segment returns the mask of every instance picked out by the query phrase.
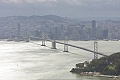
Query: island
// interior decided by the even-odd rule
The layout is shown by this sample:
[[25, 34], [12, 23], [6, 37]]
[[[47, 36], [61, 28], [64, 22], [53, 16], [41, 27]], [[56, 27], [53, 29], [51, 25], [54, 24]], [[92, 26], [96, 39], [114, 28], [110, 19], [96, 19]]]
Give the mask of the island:
[[116, 52], [118, 53], [115, 53], [109, 56], [103, 57], [102, 57], [99, 59], [93, 59], [93, 60], [89, 62], [90, 61], [85, 61], [84, 63], [80, 63], [76, 64], [76, 68], [72, 68], [72, 70], [70, 72], [82, 75], [93, 76], [101, 76], [112, 77], [117, 78], [115, 77], [120, 77], [119, 74], [120, 76], [120, 52]]

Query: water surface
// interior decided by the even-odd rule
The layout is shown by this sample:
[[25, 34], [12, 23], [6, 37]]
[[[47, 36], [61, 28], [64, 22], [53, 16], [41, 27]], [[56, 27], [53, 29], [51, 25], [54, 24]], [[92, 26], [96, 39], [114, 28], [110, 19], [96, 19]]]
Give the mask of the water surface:
[[[93, 53], [92, 53], [78, 49], [77, 49], [70, 47], [69, 46], [69, 51], [71, 52], [67, 53], [63, 52], [63, 45], [58, 45], [57, 43], [57, 50], [51, 49], [51, 43], [49, 42], [45, 43], [48, 45], [46, 47], [42, 46], [40, 46], [41, 42], [42, 41], [34, 42], [36, 41], [27, 43], [25, 42], [16, 42], [12, 41], [10, 42], [4, 41], [0, 41], [0, 80], [31, 80], [50, 79], [70, 79], [89, 80], [111, 80], [103, 77], [79, 76], [81, 75], [79, 75], [73, 74], [69, 72], [75, 65], [76, 63], [83, 62], [87, 60], [89, 61], [93, 59]], [[98, 43], [99, 51], [109, 55], [115, 52], [120, 52], [120, 41], [99, 41]], [[70, 44], [74, 44], [78, 46], [80, 46], [93, 50], [93, 41], [69, 41]]]

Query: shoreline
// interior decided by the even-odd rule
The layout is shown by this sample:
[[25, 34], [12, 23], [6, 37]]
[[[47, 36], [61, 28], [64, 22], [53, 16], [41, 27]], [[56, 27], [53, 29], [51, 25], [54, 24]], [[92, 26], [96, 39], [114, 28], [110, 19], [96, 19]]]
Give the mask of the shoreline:
[[120, 76], [110, 75], [104, 75], [98, 72], [81, 72], [80, 75], [85, 76], [91, 76], [100, 77], [104, 77], [116, 79], [120, 78]]
[[115, 79], [120, 79], [120, 74], [119, 76], [111, 75], [104, 75], [99, 72], [79, 72], [79, 69], [77, 68], [71, 68], [73, 69], [69, 72], [76, 74], [78, 74], [82, 76], [89, 76], [102, 77], [110, 78]]
[[[79, 73], [72, 72], [72, 73], [78, 74], [82, 76], [88, 76], [101, 77], [111, 78], [117, 80], [115, 79], [120, 79], [120, 74], [119, 76], [111, 75], [104, 75], [99, 72], [83, 72]], [[71, 72], [71, 71], [70, 70], [70, 72]]]
[[93, 59], [93, 60], [89, 62], [90, 61], [84, 61], [86, 62], [76, 64], [76, 66], [77, 67], [73, 68], [72, 69], [70, 72], [78, 74], [85, 76], [93, 76], [104, 77], [116, 79], [119, 78], [120, 80], [120, 52], [116, 52], [118, 53], [114, 53], [108, 56], [102, 57], [99, 59]]

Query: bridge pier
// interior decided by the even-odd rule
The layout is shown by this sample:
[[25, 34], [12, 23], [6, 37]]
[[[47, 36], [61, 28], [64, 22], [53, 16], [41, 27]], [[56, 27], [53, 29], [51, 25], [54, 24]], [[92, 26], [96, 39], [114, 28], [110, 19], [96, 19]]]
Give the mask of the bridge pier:
[[42, 33], [42, 45], [40, 46], [46, 46], [45, 43], [45, 35], [46, 34]]
[[69, 52], [68, 49], [68, 45], [66, 44], [64, 44], [64, 51], [62, 52]]
[[64, 51], [62, 52], [69, 52], [68, 49], [68, 38], [66, 37], [64, 41]]
[[56, 49], [56, 44], [55, 40], [53, 41], [52, 42], [52, 48], [50, 49]]
[[42, 45], [40, 46], [46, 46], [45, 43], [45, 39], [42, 40]]
[[96, 42], [94, 42], [94, 59], [98, 59], [98, 43]]

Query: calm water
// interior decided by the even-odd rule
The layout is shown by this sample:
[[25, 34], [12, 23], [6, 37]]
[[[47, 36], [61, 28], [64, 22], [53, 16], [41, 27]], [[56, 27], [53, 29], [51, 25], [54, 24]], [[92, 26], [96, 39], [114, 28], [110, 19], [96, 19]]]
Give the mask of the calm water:
[[[75, 67], [75, 64], [79, 62], [84, 62], [84, 61], [93, 59], [93, 55], [92, 53], [77, 49], [69, 47], [69, 53], [64, 53], [63, 50], [63, 45], [57, 45], [58, 50], [57, 48], [56, 50], [51, 49], [51, 43], [49, 42], [47, 42], [47, 46], [46, 47], [40, 46], [41, 42], [28, 42], [30, 43], [22, 42], [14, 42], [0, 41], [0, 80], [31, 80], [50, 79], [70, 79], [89, 80], [111, 80], [109, 79], [97, 77], [83, 76], [82, 76], [70, 73], [69, 71], [74, 67]], [[120, 52], [120, 41], [99, 41], [98, 44], [100, 53], [101, 52], [102, 52], [106, 54], [110, 54], [116, 52]], [[93, 41], [70, 41], [69, 43], [84, 47], [93, 50]]]

